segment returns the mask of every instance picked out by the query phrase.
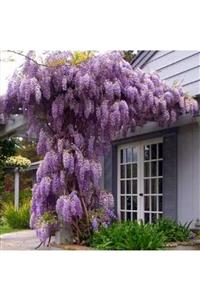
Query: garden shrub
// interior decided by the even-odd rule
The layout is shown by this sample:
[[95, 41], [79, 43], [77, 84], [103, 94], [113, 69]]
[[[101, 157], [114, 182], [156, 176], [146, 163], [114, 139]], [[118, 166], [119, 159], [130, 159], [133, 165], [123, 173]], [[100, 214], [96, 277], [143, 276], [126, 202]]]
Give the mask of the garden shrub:
[[188, 239], [190, 234], [190, 230], [189, 227], [191, 223], [179, 224], [174, 221], [170, 219], [165, 218], [161, 218], [156, 222], [155, 226], [157, 226], [159, 232], [164, 232], [162, 233], [166, 236], [165, 237], [166, 242], [171, 242], [184, 241]]
[[[20, 204], [24, 204], [25, 203], [30, 202], [30, 201], [32, 197], [32, 192], [31, 188], [25, 188], [27, 189], [20, 190], [19, 195], [19, 200]], [[14, 192], [4, 192], [2, 196], [2, 202], [4, 203], [8, 203], [13, 204], [14, 202]]]
[[[7, 210], [9, 206], [11, 211], [12, 210], [14, 201], [14, 193], [8, 192], [4, 192], [2, 196], [2, 199], [0, 199], [0, 225], [2, 225], [5, 223], [6, 219], [4, 215], [6, 209]], [[26, 189], [20, 191], [19, 194], [19, 200], [20, 206], [23, 206], [24, 204], [30, 207], [32, 195], [32, 191], [30, 188], [26, 188]]]
[[106, 250], [154, 250], [159, 249], [164, 247], [165, 243], [165, 239], [164, 235], [162, 231], [158, 231], [158, 227], [152, 224], [148, 224], [140, 223], [136, 222], [119, 222], [113, 223], [110, 227], [106, 228], [102, 228], [97, 232], [93, 233], [91, 238], [90, 245], [91, 246], [97, 249]]
[[30, 201], [20, 206], [18, 210], [16, 210], [13, 204], [9, 204], [9, 203], [4, 206], [4, 213], [3, 213], [5, 221], [11, 228], [15, 228], [20, 229], [25, 228], [29, 228], [30, 210]]

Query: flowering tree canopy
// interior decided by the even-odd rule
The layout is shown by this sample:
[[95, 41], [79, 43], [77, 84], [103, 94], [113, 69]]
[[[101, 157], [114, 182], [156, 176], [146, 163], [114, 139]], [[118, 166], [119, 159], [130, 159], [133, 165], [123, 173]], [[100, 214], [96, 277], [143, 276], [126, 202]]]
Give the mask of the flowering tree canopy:
[[141, 126], [150, 121], [155, 121], [161, 126], [167, 126], [176, 121], [180, 115], [187, 113], [195, 114], [199, 109], [196, 101], [185, 94], [180, 86], [171, 87], [161, 80], [157, 74], [147, 74], [141, 70], [133, 70], [130, 64], [124, 60], [120, 52], [114, 52], [98, 55], [92, 55], [75, 56], [70, 52], [56, 52], [46, 55], [44, 64], [39, 64], [34, 61], [34, 53], [30, 52], [22, 68], [16, 71], [9, 83], [7, 93], [3, 99], [4, 113], [8, 115], [12, 113], [23, 113], [28, 119], [28, 133], [39, 137], [37, 147], [38, 154], [45, 156], [37, 172], [37, 182], [34, 186], [33, 191], [31, 223], [31, 227], [37, 229], [39, 238], [44, 242], [51, 233], [51, 227], [46, 225], [41, 227], [43, 216], [56, 213], [63, 222], [72, 224], [74, 235], [78, 241], [86, 238], [92, 227], [95, 231], [100, 224], [107, 225], [113, 216], [113, 199], [112, 195], [100, 189], [100, 179], [102, 171], [100, 161], [100, 157], [106, 153], [110, 146], [112, 139], [119, 133], [126, 137], [129, 130], [134, 131], [137, 126]]

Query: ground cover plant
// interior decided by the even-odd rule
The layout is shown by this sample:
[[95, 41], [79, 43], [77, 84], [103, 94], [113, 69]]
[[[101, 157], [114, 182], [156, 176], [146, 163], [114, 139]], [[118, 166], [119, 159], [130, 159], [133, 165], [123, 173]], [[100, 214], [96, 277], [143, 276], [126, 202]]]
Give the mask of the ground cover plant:
[[114, 222], [111, 226], [107, 228], [103, 227], [100, 230], [93, 233], [90, 240], [90, 246], [100, 250], [155, 250], [164, 248], [166, 244], [170, 242], [185, 241], [189, 239], [190, 232], [189, 227], [190, 224], [181, 225], [172, 220], [168, 219], [159, 219], [156, 223], [152, 224], [145, 224], [142, 222], [133, 221], [135, 222], [126, 221], [122, 222]]
[[184, 241], [188, 239], [189, 239], [190, 233], [190, 229], [189, 229], [191, 222], [184, 224], [179, 224], [174, 221], [170, 219], [164, 218], [160, 218], [156, 223], [159, 232], [163, 232], [165, 236], [165, 241], [168, 242]]
[[[122, 52], [113, 52], [97, 55], [91, 52], [73, 53], [69, 51], [46, 53], [43, 60], [38, 62], [35, 52], [30, 51], [23, 66], [14, 73], [9, 83], [7, 93], [1, 100], [2, 111], [6, 117], [13, 113], [23, 113], [28, 119], [28, 135], [39, 136], [37, 147], [38, 155], [42, 155], [44, 158], [37, 172], [37, 181], [33, 188], [32, 209], [30, 225], [37, 230], [38, 236], [42, 242], [46, 241], [52, 233], [51, 229], [61, 222], [71, 224], [74, 236], [74, 240], [78, 243], [89, 238], [91, 231], [98, 229], [101, 225], [108, 226], [114, 217], [114, 205], [113, 196], [100, 188], [101, 167], [100, 158], [107, 153], [113, 138], [119, 133], [125, 137], [129, 131], [134, 131], [137, 126], [142, 126], [149, 121], [157, 122], [161, 126], [170, 125], [185, 113], [196, 114], [199, 109], [197, 101], [184, 94], [182, 89], [179, 85], [171, 87], [161, 80], [157, 74], [147, 74], [140, 70], [133, 70], [131, 65], [123, 59]], [[47, 212], [51, 216], [56, 216], [54, 224], [46, 222], [44, 216]]]
[[107, 228], [101, 228], [100, 231], [93, 233], [90, 244], [91, 246], [100, 250], [155, 250], [163, 248], [165, 244], [165, 237], [163, 232], [158, 230], [158, 227], [151, 224], [138, 223], [137, 220], [133, 222], [116, 222]]
[[23, 204], [17, 209], [15, 208], [13, 204], [5, 204], [3, 210], [3, 220], [4, 220], [3, 224], [7, 225], [11, 228], [16, 229], [27, 229], [29, 228], [30, 212], [30, 201]]

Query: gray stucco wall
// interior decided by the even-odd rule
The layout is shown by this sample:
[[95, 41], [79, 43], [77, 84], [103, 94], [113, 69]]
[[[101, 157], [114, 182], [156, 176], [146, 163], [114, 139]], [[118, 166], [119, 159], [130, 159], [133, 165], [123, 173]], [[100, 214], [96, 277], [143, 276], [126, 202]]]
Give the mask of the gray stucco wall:
[[163, 165], [163, 212], [165, 216], [177, 221], [177, 134], [176, 130], [174, 130], [163, 136], [163, 160], [164, 158]]
[[193, 221], [193, 226], [197, 218], [200, 218], [200, 127], [198, 123], [179, 128], [178, 133], [178, 220], [183, 223]]

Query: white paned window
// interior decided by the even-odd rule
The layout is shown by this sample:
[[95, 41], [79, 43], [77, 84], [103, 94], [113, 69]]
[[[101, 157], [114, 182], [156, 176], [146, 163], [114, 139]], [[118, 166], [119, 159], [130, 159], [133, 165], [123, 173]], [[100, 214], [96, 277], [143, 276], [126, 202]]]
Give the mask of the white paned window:
[[142, 220], [146, 223], [152, 223], [157, 219], [162, 216], [163, 210], [163, 146], [162, 139], [157, 139], [148, 141], [120, 146], [118, 150], [118, 213], [121, 220]]

